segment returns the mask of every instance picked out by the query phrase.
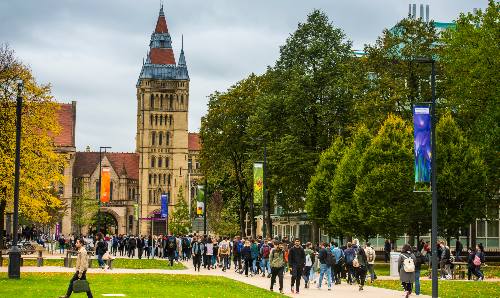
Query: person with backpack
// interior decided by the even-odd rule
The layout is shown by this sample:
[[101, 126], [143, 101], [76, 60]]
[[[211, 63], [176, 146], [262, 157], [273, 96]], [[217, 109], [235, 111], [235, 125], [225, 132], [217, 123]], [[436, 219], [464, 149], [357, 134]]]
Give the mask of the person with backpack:
[[166, 244], [167, 254], [170, 262], [170, 266], [173, 266], [173, 263], [175, 258], [176, 250], [177, 246], [176, 239], [173, 235], [169, 235], [166, 240]]
[[360, 247], [358, 248], [356, 255], [356, 261], [357, 265], [356, 276], [357, 274], [356, 279], [359, 283], [359, 291], [362, 291], [364, 286], [367, 270], [368, 263], [367, 256], [364, 249]]
[[227, 242], [227, 237], [224, 237], [219, 246], [219, 252], [218, 250], [219, 259], [223, 265], [222, 271], [225, 271], [230, 268], [228, 266], [229, 264], [230, 246], [228, 240]]
[[415, 291], [416, 295], [420, 295], [420, 278], [421, 266], [427, 262], [427, 261], [426, 257], [421, 253], [422, 252], [417, 248], [414, 248], [414, 254], [416, 259], [415, 266]]
[[319, 280], [317, 286], [318, 290], [319, 288], [320, 290], [323, 282], [323, 276], [326, 275], [327, 283], [329, 292], [331, 289], [331, 266], [335, 263], [333, 254], [331, 253], [330, 249], [327, 249], [326, 246], [327, 244], [324, 242], [322, 242], [320, 248], [318, 256], [318, 258], [320, 265], [320, 269]]
[[201, 265], [202, 254], [205, 248], [204, 249], [204, 244], [202, 243], [201, 238], [198, 238], [197, 241], [194, 237], [193, 240], [192, 251], [193, 263], [196, 272], [197, 269], [199, 273]]
[[182, 259], [185, 260], [187, 260], [189, 256], [189, 250], [190, 246], [189, 239], [185, 236], [181, 238], [182, 255]]
[[235, 268], [235, 272], [241, 271], [241, 254], [242, 244], [239, 236], [238, 236], [234, 238], [233, 245], [233, 250], [232, 248], [233, 256], [233, 260]]
[[277, 276], [279, 280], [279, 292], [284, 295], [283, 288], [283, 279], [285, 263], [283, 247], [283, 244], [279, 243], [275, 246], [277, 247], [271, 250], [269, 260], [271, 268], [271, 280], [270, 291], [273, 291], [273, 288], [276, 281]]
[[257, 271], [257, 262], [259, 255], [259, 250], [258, 245], [255, 240], [252, 239], [251, 241], [250, 250], [251, 248], [252, 264], [252, 271], [255, 276], [258, 272]]
[[214, 254], [214, 245], [212, 239], [209, 237], [206, 244], [205, 245], [205, 249], [206, 259], [205, 257], [206, 265], [204, 262], [204, 267], [206, 266], [208, 269], [209, 271], [212, 267], [212, 257]]
[[260, 249], [261, 261], [262, 277], [265, 277], [266, 268], [268, 274], [267, 278], [271, 277], [271, 269], [269, 260], [269, 256], [271, 251], [271, 242], [266, 243], [265, 240], [264, 242]]
[[352, 246], [351, 242], [349, 242], [348, 241], [346, 250], [344, 252], [347, 270], [347, 280], [348, 284], [352, 284], [353, 282], [353, 278], [355, 275], [355, 271], [353, 266], [353, 262], [355, 258], [355, 251], [353, 247]]
[[312, 244], [309, 242], [307, 242], [306, 247], [304, 251], [305, 255], [305, 264], [303, 272], [303, 276], [305, 287], [305, 288], [309, 288], [309, 280], [311, 269], [314, 263], [314, 252], [311, 248]]
[[[288, 260], [289, 265], [291, 272], [292, 277], [291, 278], [291, 292], [299, 294], [300, 288], [300, 282], [302, 277], [303, 271], [305, 264], [305, 254], [304, 250], [300, 244], [300, 241], [297, 237], [294, 241], [294, 246], [289, 249]], [[294, 289], [294, 284], [295, 286], [295, 292]]]
[[400, 256], [398, 260], [398, 269], [401, 283], [404, 290], [405, 297], [408, 298], [412, 292], [413, 283], [415, 280], [415, 267], [416, 259], [415, 255], [411, 252], [411, 247], [409, 244], [405, 244], [402, 249]]
[[375, 273], [374, 269], [374, 265], [376, 257], [376, 255], [375, 250], [371, 247], [371, 243], [369, 242], [367, 242], [364, 250], [367, 258], [367, 270], [369, 271], [370, 275], [370, 283], [374, 283], [372, 282], [377, 279], [376, 273]]
[[137, 243], [137, 241], [135, 237], [133, 236], [131, 236], [129, 240], [129, 244], [128, 257], [130, 258], [134, 258], [135, 256], [135, 251]]
[[339, 248], [338, 243], [334, 242], [332, 244], [332, 252], [335, 258], [335, 263], [332, 267], [332, 274], [333, 276], [332, 281], [336, 284], [341, 284], [341, 276], [343, 265], [344, 267], [345, 258], [343, 250]]
[[116, 254], [118, 250], [118, 239], [117, 235], [114, 235], [112, 238], [112, 252], [113, 256], [116, 256]]
[[439, 244], [441, 249], [440, 262], [441, 275], [441, 279], [451, 279], [451, 272], [450, 268], [451, 262], [451, 253], [449, 248], [443, 240]]
[[484, 248], [482, 244], [483, 243], [480, 243], [476, 245], [476, 252], [473, 260], [473, 264], [475, 268], [475, 274], [478, 278], [477, 277], [476, 281], [483, 281], [484, 279], [484, 275], [482, 271], [481, 270], [481, 265], [484, 264], [485, 260]]
[[99, 268], [100, 266], [103, 270], [106, 266], [105, 263], [103, 260], [103, 256], [106, 252], [108, 250], [106, 242], [104, 241], [102, 233], [98, 233], [97, 240], [96, 249], [96, 253], [98, 258]]
[[252, 263], [252, 254], [250, 245], [250, 241], [247, 240], [246, 239], [243, 247], [240, 253], [241, 253], [241, 257], [244, 262], [243, 270], [239, 271], [241, 275], [244, 271], [246, 277], [248, 277], [248, 272]]

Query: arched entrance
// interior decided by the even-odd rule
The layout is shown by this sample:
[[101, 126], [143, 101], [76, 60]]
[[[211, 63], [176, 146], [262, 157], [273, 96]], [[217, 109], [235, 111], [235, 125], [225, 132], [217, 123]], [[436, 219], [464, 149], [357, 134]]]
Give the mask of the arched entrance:
[[166, 235], [166, 220], [165, 218], [161, 218], [161, 212], [160, 210], [156, 210], [151, 214], [149, 215], [150, 221], [150, 229], [149, 231], [153, 230], [153, 234], [156, 235]]
[[101, 211], [99, 216], [99, 213], [96, 213], [93, 218], [93, 223], [90, 229], [93, 234], [95, 234], [98, 226], [101, 233], [105, 235], [110, 234], [108, 235], [113, 235], [118, 233], [118, 222], [114, 215], [110, 213], [105, 211]]

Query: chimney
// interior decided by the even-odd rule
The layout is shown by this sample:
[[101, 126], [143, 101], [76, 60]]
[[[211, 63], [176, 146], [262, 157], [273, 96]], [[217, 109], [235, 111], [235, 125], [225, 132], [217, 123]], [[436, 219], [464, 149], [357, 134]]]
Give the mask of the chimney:
[[420, 18], [422, 22], [424, 19], [424, 8], [423, 4], [420, 4]]
[[416, 4], [413, 4], [412, 11], [412, 18], [415, 19], [416, 19]]
[[411, 18], [412, 13], [411, 12], [411, 6], [413, 5], [409, 4], [408, 17], [409, 18]]
[[428, 24], [429, 20], [429, 5], [426, 5], [426, 21]]

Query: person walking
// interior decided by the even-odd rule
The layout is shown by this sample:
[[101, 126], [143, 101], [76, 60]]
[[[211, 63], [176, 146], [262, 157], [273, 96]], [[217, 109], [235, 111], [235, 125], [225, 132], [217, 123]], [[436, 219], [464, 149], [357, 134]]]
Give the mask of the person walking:
[[320, 248], [318, 258], [320, 265], [320, 270], [319, 279], [317, 287], [320, 290], [323, 282], [323, 276], [326, 275], [328, 288], [329, 292], [331, 289], [331, 265], [329, 264], [334, 264], [335, 262], [333, 260], [333, 255], [330, 250], [326, 247], [326, 242], [322, 242]]
[[307, 242], [306, 245], [306, 249], [304, 250], [305, 258], [304, 271], [303, 269], [304, 286], [305, 288], [309, 288], [309, 280], [311, 272], [312, 265], [313, 265], [315, 260], [314, 252], [311, 248], [312, 246], [311, 242]]
[[252, 263], [252, 255], [251, 251], [250, 242], [247, 240], [246, 240], [243, 247], [241, 251], [241, 257], [244, 262], [243, 268], [245, 268], [239, 273], [242, 274], [244, 270], [244, 272], [246, 277], [248, 277], [248, 272], [250, 267]]
[[459, 261], [461, 260], [461, 254], [463, 250], [463, 245], [459, 239], [456, 241], [455, 252], [456, 260]]
[[176, 239], [173, 235], [169, 235], [166, 240], [166, 244], [167, 254], [169, 259], [170, 265], [172, 268], [175, 257], [176, 250], [177, 246]]
[[476, 251], [473, 262], [475, 268], [475, 274], [478, 278], [477, 277], [476, 281], [483, 281], [484, 279], [484, 275], [481, 269], [482, 264], [484, 264], [485, 260], [484, 248], [482, 244], [483, 243], [480, 243], [476, 245]]
[[60, 235], [58, 240], [59, 246], [59, 252], [60, 254], [64, 254], [65, 244], [65, 240], [64, 235]]
[[376, 257], [376, 255], [375, 250], [371, 247], [371, 243], [369, 242], [367, 242], [364, 251], [366, 255], [367, 261], [367, 270], [369, 271], [370, 275], [370, 283], [374, 283], [372, 282], [377, 279], [376, 273], [375, 273], [374, 269], [374, 265]]
[[353, 278], [355, 275], [355, 271], [353, 265], [353, 263], [356, 253], [353, 247], [352, 246], [351, 242], [349, 242], [348, 241], [346, 250], [344, 252], [346, 261], [347, 273], [347, 281], [349, 284], [353, 284]]
[[117, 235], [113, 235], [111, 242], [112, 240], [112, 252], [113, 256], [116, 256], [116, 254], [118, 250], [118, 245], [119, 241]]
[[333, 248], [332, 252], [335, 258], [335, 265], [334, 263], [332, 270], [333, 274], [332, 282], [333, 280], [335, 284], [341, 284], [341, 279], [342, 269], [344, 265], [345, 260], [345, 256], [343, 251], [338, 245], [338, 243], [334, 242], [333, 243]]
[[284, 295], [283, 288], [283, 279], [285, 262], [284, 257], [283, 244], [277, 242], [277, 246], [271, 250], [269, 260], [271, 268], [271, 280], [270, 291], [273, 291], [273, 288], [276, 281], [277, 276], [279, 280], [279, 292]]
[[228, 268], [229, 270], [229, 264], [230, 246], [228, 240], [227, 242], [227, 237], [224, 237], [219, 246], [219, 252], [218, 250], [219, 258], [219, 259], [223, 265], [222, 271], [224, 271], [225, 272]]
[[412, 291], [413, 282], [415, 281], [415, 268], [416, 258], [414, 254], [412, 253], [411, 248], [409, 244], [405, 244], [402, 249], [400, 256], [398, 260], [398, 269], [401, 283], [404, 290], [404, 294], [406, 298], [407, 298], [411, 295]]
[[389, 262], [390, 255], [391, 249], [391, 244], [388, 239], [386, 239], [384, 245], [384, 262], [387, 263]]
[[439, 244], [441, 249], [440, 262], [441, 275], [441, 279], [451, 279], [451, 272], [450, 268], [451, 262], [451, 253], [449, 248], [443, 240]]
[[[86, 274], [88, 267], [88, 257], [87, 252], [85, 248], [84, 241], [81, 239], [77, 239], [75, 245], [78, 251], [75, 269], [75, 273], [71, 279], [66, 293], [64, 296], [60, 296], [60, 298], [69, 298], [73, 291], [73, 282], [77, 280], [86, 280]], [[88, 298], [93, 298], [90, 288], [86, 293]]]
[[264, 242], [260, 249], [261, 261], [262, 277], [265, 277], [265, 273], [267, 269], [267, 277], [271, 277], [271, 271], [269, 259], [271, 250], [271, 242], [269, 241], [268, 243]]
[[[300, 282], [302, 277], [303, 269], [305, 265], [305, 253], [298, 238], [294, 239], [294, 246], [289, 249], [288, 260], [289, 265], [292, 277], [291, 278], [291, 292], [299, 294], [300, 288]], [[295, 286], [295, 292], [294, 289], [294, 284]]]
[[201, 240], [201, 238], [198, 238], [196, 242], [196, 239], [193, 239], [192, 251], [193, 263], [196, 272], [197, 269], [199, 273], [200, 270], [202, 254], [204, 250], [204, 245]]
[[214, 245], [212, 239], [209, 237], [205, 246], [206, 258], [205, 257], [206, 263], [205, 265], [204, 263], [204, 268], [206, 264], [207, 269], [210, 270], [212, 266], [212, 258], [214, 254]]
[[241, 270], [241, 250], [243, 246], [242, 244], [239, 236], [238, 236], [234, 238], [232, 249], [234, 266], [235, 266], [235, 271], [237, 272]]
[[96, 253], [98, 257], [98, 263], [99, 265], [102, 269], [107, 268], [103, 259], [103, 255], [105, 254], [108, 249], [106, 242], [104, 241], [103, 236], [101, 233], [98, 233], [97, 240], [96, 249]]
[[415, 266], [415, 293], [416, 295], [420, 295], [420, 278], [421, 266], [427, 262], [426, 258], [418, 248], [414, 249], [414, 254], [416, 259]]
[[357, 273], [356, 279], [359, 283], [359, 291], [362, 291], [363, 289], [366, 277], [367, 269], [368, 265], [368, 261], [366, 253], [364, 249], [360, 247], [357, 251], [356, 257], [358, 266], [356, 269], [356, 275]]
[[138, 258], [141, 259], [142, 259], [143, 252], [145, 243], [144, 240], [145, 239], [141, 236], [142, 237], [138, 237], [137, 242]]
[[130, 258], [134, 258], [135, 256], [135, 251], [137, 243], [137, 239], [133, 236], [131, 236], [129, 240], [129, 246], [128, 257]]
[[255, 240], [251, 240], [250, 249], [251, 249], [252, 265], [252, 272], [254, 275], [257, 274], [257, 262], [259, 255], [259, 249], [258, 245]]

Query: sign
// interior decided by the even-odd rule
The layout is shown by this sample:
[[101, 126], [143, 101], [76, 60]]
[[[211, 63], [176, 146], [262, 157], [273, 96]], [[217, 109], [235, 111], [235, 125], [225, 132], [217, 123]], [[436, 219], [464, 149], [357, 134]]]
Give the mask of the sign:
[[197, 209], [196, 214], [199, 216], [203, 216], [204, 212], [204, 202], [199, 202], [198, 200], [197, 205]]
[[135, 220], [138, 220], [139, 219], [138, 204], [134, 204], [134, 216]]
[[106, 203], [110, 201], [110, 168], [108, 167], [103, 167], [101, 171], [101, 181], [100, 196], [100, 200], [102, 203]]
[[169, 203], [168, 194], [162, 194], [161, 197], [161, 218], [165, 218], [168, 217], [168, 205]]
[[253, 184], [253, 190], [254, 204], [262, 204], [263, 200], [263, 163], [261, 162], [255, 162], [253, 168], [254, 179]]
[[416, 104], [413, 108], [414, 138], [414, 169], [415, 183], [429, 183], [431, 178], [431, 158], [432, 160], [431, 151], [431, 122], [430, 107], [426, 105], [422, 105], [418, 106]]
[[[197, 217], [199, 218], [194, 218], [192, 222], [192, 231], [203, 231], [204, 229], [204, 221], [203, 217]], [[208, 226], [208, 222], [207, 220], [207, 224]]]

